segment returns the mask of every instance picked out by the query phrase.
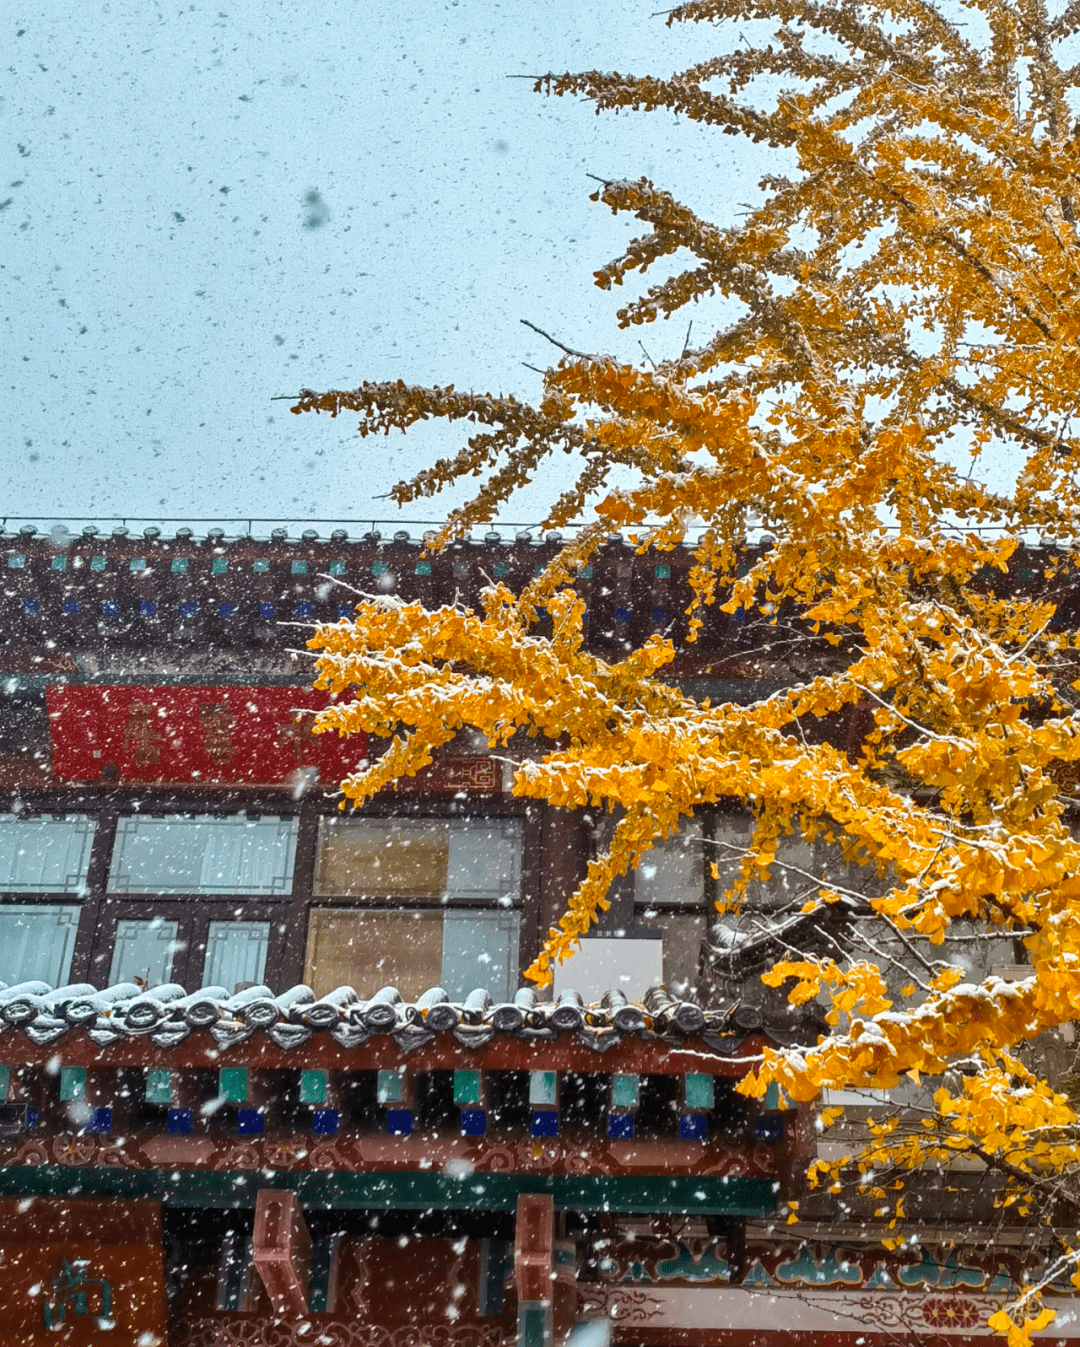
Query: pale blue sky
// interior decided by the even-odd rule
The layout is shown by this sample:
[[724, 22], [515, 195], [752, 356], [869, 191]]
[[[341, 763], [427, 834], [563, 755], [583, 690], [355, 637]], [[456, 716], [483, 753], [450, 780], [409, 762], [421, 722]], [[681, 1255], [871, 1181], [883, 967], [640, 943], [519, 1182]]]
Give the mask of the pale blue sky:
[[[666, 74], [716, 51], [718, 35], [707, 27], [667, 29], [654, 1], [390, 0], [165, 4], [131, 0], [18, 0], [23, 14], [3, 23], [0, 255], [4, 399], [3, 510], [45, 526], [58, 515], [387, 518], [386, 488], [462, 438], [432, 429], [379, 442], [357, 438], [354, 421], [292, 416], [272, 395], [393, 377], [534, 396], [539, 381], [521, 362], [544, 366], [555, 352], [518, 321], [525, 317], [579, 347], [638, 354], [638, 336], [657, 357], [681, 347], [687, 319], [620, 334], [612, 317], [627, 293], [595, 290], [590, 275], [642, 227], [587, 200], [596, 176], [649, 176], [716, 220], [733, 219], [765, 166], [753, 147], [663, 114], [595, 118], [590, 104], [541, 98], [513, 74], [591, 68]], [[551, 477], [516, 503], [513, 518], [534, 518], [559, 482]]]

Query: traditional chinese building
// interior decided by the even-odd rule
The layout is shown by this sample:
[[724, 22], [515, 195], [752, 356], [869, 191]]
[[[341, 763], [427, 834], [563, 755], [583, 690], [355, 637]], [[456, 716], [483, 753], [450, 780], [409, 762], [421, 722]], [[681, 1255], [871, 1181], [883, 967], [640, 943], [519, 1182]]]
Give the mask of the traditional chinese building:
[[[924, 1238], [886, 1255], [877, 1229], [817, 1198], [795, 1238], [783, 1221], [816, 1141], [810, 1112], [750, 1103], [734, 1089], [763, 1043], [813, 1043], [817, 1020], [768, 997], [754, 974], [762, 937], [710, 947], [711, 878], [704, 846], [745, 837], [749, 821], [734, 808], [706, 814], [615, 894], [611, 912], [544, 999], [521, 987], [521, 974], [603, 836], [603, 822], [512, 798], [504, 764], [470, 741], [456, 743], [426, 772], [347, 818], [338, 812], [337, 780], [377, 744], [312, 736], [309, 718], [326, 700], [311, 689], [304, 627], [351, 611], [350, 585], [439, 602], [473, 599], [490, 577], [523, 584], [558, 544], [495, 534], [429, 557], [407, 533], [257, 538], [90, 531], [9, 534], [0, 541], [0, 1294], [8, 1342], [187, 1347], [300, 1344], [483, 1347], [563, 1341], [571, 1332], [619, 1343], [869, 1347], [981, 1336], [992, 1304], [1044, 1257], [1031, 1229], [1003, 1227], [979, 1248], [993, 1204], [974, 1176], [950, 1175], [913, 1198]], [[702, 696], [749, 701], [826, 667], [836, 654], [770, 620], [712, 610], [696, 647], [681, 646], [688, 552], [641, 558], [615, 537], [581, 576], [593, 647], [615, 654], [664, 629], [680, 648], [671, 676]], [[859, 714], [818, 731], [857, 744]], [[1071, 1322], [1053, 1327], [1056, 1342], [1080, 1333]]]

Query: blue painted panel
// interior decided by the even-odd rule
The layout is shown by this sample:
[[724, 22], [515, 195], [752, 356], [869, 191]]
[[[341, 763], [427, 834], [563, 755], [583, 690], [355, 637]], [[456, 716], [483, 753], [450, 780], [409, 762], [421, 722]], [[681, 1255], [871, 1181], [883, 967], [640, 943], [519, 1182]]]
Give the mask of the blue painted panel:
[[414, 1112], [409, 1109], [392, 1109], [387, 1111], [387, 1131], [392, 1134], [399, 1135], [411, 1135], [414, 1129]]
[[531, 1132], [533, 1137], [539, 1138], [559, 1136], [559, 1114], [553, 1110], [534, 1110], [532, 1116], [532, 1125]]
[[633, 1139], [634, 1133], [634, 1114], [612, 1114], [608, 1121], [608, 1134], [611, 1139], [626, 1140]]
[[333, 1109], [313, 1109], [312, 1114], [312, 1132], [319, 1135], [334, 1135], [338, 1132], [340, 1123], [340, 1111]]
[[193, 1130], [193, 1113], [191, 1109], [177, 1108], [169, 1108], [167, 1116], [166, 1130], [169, 1135], [191, 1135]]

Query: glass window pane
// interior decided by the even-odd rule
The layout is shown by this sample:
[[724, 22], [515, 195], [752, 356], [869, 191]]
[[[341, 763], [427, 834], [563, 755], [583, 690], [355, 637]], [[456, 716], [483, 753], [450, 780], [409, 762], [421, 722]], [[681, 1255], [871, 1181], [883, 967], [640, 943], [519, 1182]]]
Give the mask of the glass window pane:
[[718, 877], [718, 893], [721, 897], [726, 890], [730, 889], [738, 874], [743, 854], [749, 844], [752, 833], [753, 820], [749, 814], [722, 814], [715, 819], [714, 835], [717, 845], [708, 846], [710, 860], [715, 861]]
[[270, 927], [266, 922], [210, 922], [202, 986], [223, 986], [234, 992], [239, 984], [261, 984], [264, 978]]
[[110, 893], [286, 895], [291, 891], [296, 841], [296, 819], [271, 816], [250, 819], [242, 814], [217, 818], [178, 815], [161, 818], [126, 816], [119, 820], [108, 885]]
[[322, 896], [421, 897], [441, 898], [446, 893], [449, 829], [446, 821], [409, 819], [326, 819], [321, 821], [315, 879], [315, 893]]
[[320, 996], [342, 985], [353, 986], [361, 997], [369, 997], [386, 985], [396, 986], [405, 1000], [414, 1000], [429, 988], [438, 985], [441, 977], [443, 916], [440, 911], [390, 912], [350, 909], [312, 909], [310, 921], [304, 982]]
[[462, 1000], [473, 990], [486, 988], [495, 1002], [511, 1000], [518, 987], [519, 914], [515, 911], [449, 910], [444, 921], [441, 984], [452, 1000]]
[[12, 986], [24, 981], [41, 980], [54, 987], [66, 985], [74, 946], [80, 911], [79, 906], [13, 905], [0, 905], [0, 981]]
[[680, 904], [702, 904], [704, 897], [705, 859], [703, 850], [701, 823], [695, 820], [686, 820], [678, 834], [655, 845], [643, 858], [634, 874], [635, 899], [638, 903], [653, 906]]
[[844, 883], [843, 872], [844, 868], [839, 850], [822, 843], [816, 846], [806, 842], [798, 833], [779, 837], [776, 849], [776, 860], [772, 866], [769, 880], [759, 884], [762, 902], [769, 906], [789, 901], [798, 894], [804, 893], [808, 896], [817, 890], [812, 877], [829, 874]]
[[0, 891], [84, 893], [95, 824], [92, 818], [77, 816], [23, 819], [11, 814], [0, 814]]
[[110, 978], [110, 984], [138, 981], [148, 987], [154, 987], [170, 981], [174, 957], [179, 948], [177, 923], [159, 918], [145, 920], [118, 920]]
[[497, 901], [501, 899], [516, 899], [520, 896], [523, 828], [520, 820], [471, 819], [452, 821], [450, 825], [447, 891], [452, 898]]
[[663, 975], [665, 987], [672, 995], [683, 997], [693, 996], [698, 979], [698, 972], [703, 942], [706, 936], [706, 920], [704, 915], [673, 914], [663, 915], [648, 923], [650, 927], [659, 927], [663, 932]]

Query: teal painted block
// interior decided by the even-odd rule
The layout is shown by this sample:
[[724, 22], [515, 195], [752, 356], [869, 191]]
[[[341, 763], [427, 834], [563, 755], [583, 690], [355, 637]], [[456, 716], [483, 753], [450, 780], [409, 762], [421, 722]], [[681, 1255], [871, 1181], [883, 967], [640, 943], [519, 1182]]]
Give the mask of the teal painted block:
[[81, 1067], [61, 1067], [60, 1072], [60, 1100], [64, 1102], [71, 1102], [84, 1100], [86, 1096], [86, 1069]]
[[519, 1304], [518, 1313], [517, 1347], [550, 1347], [553, 1340], [552, 1314], [550, 1304], [523, 1302]]
[[221, 1098], [230, 1103], [242, 1103], [248, 1101], [249, 1089], [249, 1076], [247, 1068], [221, 1068], [219, 1072], [218, 1091]]
[[293, 560], [290, 569], [291, 574], [298, 575], [303, 575], [308, 573], [308, 564], [306, 560]]
[[712, 1074], [698, 1073], [687, 1073], [684, 1079], [684, 1101], [687, 1109], [705, 1111], [711, 1110], [714, 1105], [714, 1082]]
[[427, 576], [431, 574], [431, 565], [430, 561], [425, 560], [416, 562], [414, 569], [414, 574], [422, 576]]
[[380, 1105], [400, 1104], [404, 1102], [405, 1096], [405, 1083], [404, 1072], [397, 1070], [380, 1070], [377, 1074], [377, 1100]]
[[334, 560], [329, 563], [328, 572], [331, 576], [341, 576], [345, 574], [346, 570], [346, 563], [342, 560]]
[[11, 1074], [10, 1067], [5, 1065], [0, 1065], [0, 1102], [8, 1101], [10, 1093], [10, 1078]]
[[64, 571], [67, 567], [67, 557], [63, 555], [56, 555], [51, 558], [50, 568], [55, 571]]
[[455, 1070], [453, 1083], [454, 1103], [459, 1106], [481, 1105], [481, 1081], [480, 1072], [468, 1070]]
[[258, 558], [253, 560], [252, 567], [253, 573], [260, 574], [268, 573], [270, 569], [270, 562], [268, 558]]
[[300, 1102], [305, 1104], [318, 1105], [325, 1105], [327, 1101], [328, 1089], [328, 1076], [326, 1071], [315, 1069], [301, 1071], [300, 1084]]
[[228, 559], [225, 557], [216, 557], [212, 559], [211, 570], [211, 574], [217, 575], [226, 573], [228, 569]]
[[106, 556], [92, 556], [90, 564], [90, 570], [96, 572], [102, 572], [106, 570]]
[[183, 574], [187, 572], [188, 568], [188, 558], [176, 557], [171, 560], [170, 568], [170, 572], [174, 574]]
[[147, 1103], [168, 1105], [174, 1103], [172, 1071], [165, 1068], [153, 1068], [148, 1070], [145, 1088], [145, 1099]]
[[658, 579], [669, 579], [671, 573], [670, 566], [665, 564], [655, 566], [655, 577]]
[[552, 1071], [531, 1071], [530, 1075], [529, 1094], [529, 1102], [532, 1107], [556, 1106], [558, 1102], [558, 1084], [557, 1073]]
[[764, 1107], [765, 1111], [777, 1111], [780, 1107], [780, 1097], [779, 1088], [776, 1082], [771, 1082], [767, 1087], [764, 1103]]
[[635, 1074], [614, 1074], [611, 1080], [611, 1103], [614, 1108], [637, 1108], [639, 1101], [639, 1077]]

